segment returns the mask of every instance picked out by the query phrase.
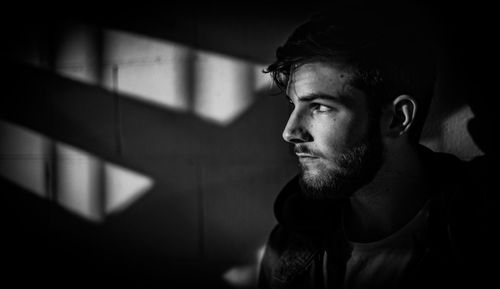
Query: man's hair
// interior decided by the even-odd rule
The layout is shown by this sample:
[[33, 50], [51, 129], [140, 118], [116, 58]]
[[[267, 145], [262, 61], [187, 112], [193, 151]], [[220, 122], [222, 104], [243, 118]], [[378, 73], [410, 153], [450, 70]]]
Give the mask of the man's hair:
[[418, 104], [417, 114], [409, 134], [411, 141], [418, 142], [434, 90], [435, 68], [435, 58], [434, 47], [429, 37], [427, 27], [405, 14], [399, 18], [387, 11], [375, 10], [356, 10], [351, 13], [346, 9], [328, 13], [316, 14], [307, 22], [301, 25], [293, 32], [284, 45], [278, 48], [276, 52], [276, 60], [263, 72], [270, 73], [275, 83], [283, 92], [286, 88], [289, 77], [295, 65], [316, 60], [341, 64], [352, 74], [351, 85], [363, 91], [367, 95], [371, 113], [378, 115], [382, 106], [390, 102], [400, 95], [405, 94], [411, 95]]

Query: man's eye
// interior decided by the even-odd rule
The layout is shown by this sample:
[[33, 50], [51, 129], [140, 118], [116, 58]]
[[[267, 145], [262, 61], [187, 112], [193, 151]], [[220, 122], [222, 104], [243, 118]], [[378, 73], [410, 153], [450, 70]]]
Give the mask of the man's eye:
[[332, 108], [328, 106], [320, 104], [314, 104], [313, 107], [313, 111], [316, 112], [328, 112], [332, 110]]

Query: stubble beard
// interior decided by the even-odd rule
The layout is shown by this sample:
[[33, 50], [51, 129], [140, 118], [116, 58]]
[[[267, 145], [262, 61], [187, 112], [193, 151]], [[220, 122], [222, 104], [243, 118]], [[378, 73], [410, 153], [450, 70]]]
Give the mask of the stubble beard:
[[358, 189], [371, 181], [381, 167], [383, 158], [383, 147], [381, 137], [377, 129], [372, 129], [367, 136], [361, 142], [338, 155], [334, 160], [329, 160], [336, 165], [331, 167], [324, 163], [319, 163], [317, 167], [313, 171], [305, 165], [300, 164], [300, 174], [299, 183], [303, 194], [307, 199], [318, 200], [332, 200], [341, 199], [349, 197]]

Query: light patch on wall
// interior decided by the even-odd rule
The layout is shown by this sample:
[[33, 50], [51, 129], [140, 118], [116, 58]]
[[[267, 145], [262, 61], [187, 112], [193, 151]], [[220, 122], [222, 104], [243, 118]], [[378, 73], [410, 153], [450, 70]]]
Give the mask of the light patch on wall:
[[151, 188], [153, 184], [153, 180], [150, 178], [132, 171], [123, 167], [110, 163], [106, 163], [104, 169], [105, 181], [106, 201], [105, 214], [117, 213], [125, 209], [136, 200]]
[[47, 158], [46, 151], [49, 140], [41, 134], [21, 126], [0, 120], [0, 175], [14, 183], [34, 193], [39, 196], [43, 197], [47, 196], [46, 187], [45, 171], [47, 163]]
[[255, 78], [254, 72], [255, 68], [253, 64], [213, 53], [203, 52], [198, 52], [195, 65], [195, 77], [196, 81], [194, 103], [194, 112], [198, 115], [207, 120], [222, 125], [226, 125], [230, 123], [252, 104], [254, 96]]
[[483, 152], [478, 148], [468, 131], [467, 126], [468, 121], [474, 116], [469, 106], [467, 104], [449, 116], [439, 124], [439, 137], [430, 139], [425, 139], [420, 143], [435, 151], [453, 154], [463, 160], [470, 160], [477, 156], [483, 155]]
[[99, 222], [105, 220], [106, 215], [119, 212], [125, 209], [142, 196], [154, 185], [152, 178], [115, 164], [103, 160], [91, 154], [73, 146], [53, 140], [43, 135], [24, 127], [0, 119], [0, 176], [41, 197], [53, 200], [69, 211], [90, 221]]
[[442, 129], [443, 151], [451, 153], [464, 160], [469, 160], [484, 153], [480, 150], [477, 146], [468, 131], [467, 126], [468, 121], [474, 116], [472, 111], [468, 105], [466, 105], [447, 118], [441, 125]]
[[[271, 78], [262, 73], [264, 66], [251, 63], [219, 54], [197, 50], [177, 43], [147, 37], [115, 30], [104, 30], [103, 34], [104, 62], [107, 67], [113, 66], [116, 70], [116, 75], [105, 73], [104, 83], [109, 84], [115, 82], [115, 87], [118, 92], [124, 93], [128, 96], [178, 111], [190, 111], [210, 122], [222, 125], [227, 125], [235, 119], [251, 105], [254, 99], [254, 92], [269, 87]], [[115, 77], [115, 81], [109, 78]]]
[[122, 96], [126, 96], [166, 108], [170, 110], [193, 113], [210, 122], [221, 125], [228, 125], [244, 112], [254, 102], [256, 91], [265, 90], [271, 86], [269, 75], [261, 73], [265, 66], [220, 54], [199, 50], [177, 43], [127, 32], [75, 23], [66, 23], [59, 33], [54, 63], [54, 72], [66, 77], [89, 84], [98, 85], [109, 90], [118, 92]]
[[109, 213], [116, 213], [123, 210], [146, 193], [153, 185], [153, 180], [148, 177], [112, 163], [106, 162], [94, 156], [74, 147], [69, 146], [65, 144], [57, 144], [57, 150], [58, 172], [57, 179], [57, 200], [62, 206], [71, 211], [92, 221], [102, 221]]
[[103, 35], [103, 56], [106, 67], [115, 67], [117, 74], [115, 80], [105, 79], [103, 83], [113, 83], [118, 92], [129, 94], [133, 97], [148, 102], [175, 110], [186, 111], [189, 106], [188, 90], [186, 76], [189, 70], [187, 63], [190, 59], [190, 48], [172, 42], [162, 41], [139, 35], [113, 30], [104, 30]]
[[56, 183], [56, 201], [65, 208], [92, 221], [100, 221], [104, 218], [101, 208], [101, 198], [100, 194], [103, 193], [100, 188], [101, 177], [99, 165], [101, 165], [100, 160], [85, 152], [69, 145], [58, 143], [56, 147], [57, 174], [55, 179]]

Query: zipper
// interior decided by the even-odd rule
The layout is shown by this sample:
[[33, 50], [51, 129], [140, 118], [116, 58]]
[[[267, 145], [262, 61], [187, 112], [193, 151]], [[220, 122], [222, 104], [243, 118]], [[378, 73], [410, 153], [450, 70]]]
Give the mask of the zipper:
[[323, 257], [322, 268], [323, 282], [324, 288], [329, 288], [328, 285], [328, 272], [327, 268], [328, 258], [327, 250], [324, 250]]

